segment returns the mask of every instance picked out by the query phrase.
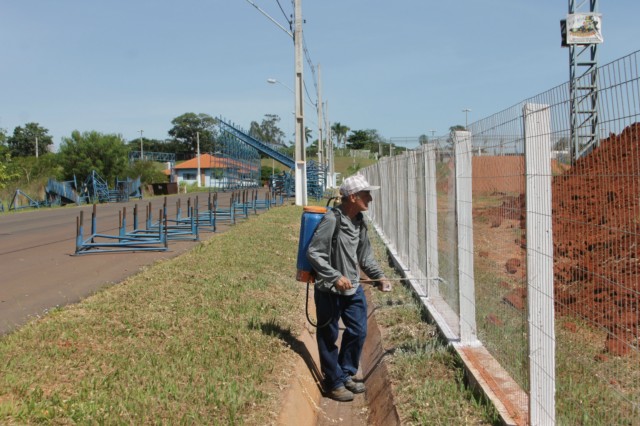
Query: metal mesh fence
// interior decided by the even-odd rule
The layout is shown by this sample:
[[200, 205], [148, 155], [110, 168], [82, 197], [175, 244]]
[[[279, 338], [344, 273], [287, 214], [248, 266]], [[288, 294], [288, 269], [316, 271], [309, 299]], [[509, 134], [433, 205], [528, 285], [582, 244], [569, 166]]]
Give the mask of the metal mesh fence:
[[362, 172], [383, 188], [370, 207], [371, 218], [387, 240], [411, 280], [413, 286], [452, 341], [473, 346], [475, 337], [523, 391], [512, 404], [527, 407], [530, 424], [638, 424], [640, 399], [639, 307], [640, 153], [640, 87], [637, 52], [598, 69], [598, 143], [576, 159], [571, 148], [570, 86], [566, 83], [470, 125], [467, 132], [459, 132], [413, 151], [383, 160]]

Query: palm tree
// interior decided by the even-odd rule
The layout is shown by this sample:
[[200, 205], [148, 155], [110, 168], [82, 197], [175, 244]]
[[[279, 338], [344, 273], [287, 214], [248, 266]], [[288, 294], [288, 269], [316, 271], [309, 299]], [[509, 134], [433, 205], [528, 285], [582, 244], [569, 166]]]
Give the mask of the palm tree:
[[304, 136], [305, 140], [305, 143], [308, 143], [310, 138], [311, 138], [312, 132], [313, 131], [309, 128], [305, 126], [305, 132]]
[[343, 147], [346, 147], [346, 136], [347, 134], [350, 130], [350, 128], [346, 126], [341, 124], [340, 122], [337, 122], [333, 124], [331, 128], [333, 132], [336, 136], [336, 138], [338, 146], [339, 146], [341, 138], [343, 142]]

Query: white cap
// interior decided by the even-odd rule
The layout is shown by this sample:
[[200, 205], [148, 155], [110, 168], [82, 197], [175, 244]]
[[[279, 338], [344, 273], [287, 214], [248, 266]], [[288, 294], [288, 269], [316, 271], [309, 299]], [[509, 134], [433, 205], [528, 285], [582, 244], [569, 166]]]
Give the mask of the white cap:
[[345, 178], [340, 188], [340, 192], [341, 196], [347, 196], [362, 191], [369, 191], [376, 190], [380, 189], [380, 186], [373, 186], [368, 183], [364, 176], [358, 174]]

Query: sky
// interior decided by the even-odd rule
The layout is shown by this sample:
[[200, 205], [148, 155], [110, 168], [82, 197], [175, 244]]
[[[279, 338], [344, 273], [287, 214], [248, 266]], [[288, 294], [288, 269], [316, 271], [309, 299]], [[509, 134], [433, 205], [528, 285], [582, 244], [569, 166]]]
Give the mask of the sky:
[[[48, 129], [56, 147], [75, 130], [121, 134], [127, 141], [141, 137], [166, 140], [173, 119], [189, 111], [224, 118], [244, 128], [272, 113], [281, 117], [280, 127], [293, 141], [294, 123], [294, 45], [291, 36], [245, 0], [3, 0], [0, 5], [0, 126], [12, 135], [14, 128], [33, 121]], [[477, 121], [566, 82], [569, 77], [569, 51], [560, 46], [560, 20], [567, 16], [567, 0], [302, 0], [304, 41], [308, 54], [305, 59], [304, 78], [310, 99], [304, 106], [305, 124], [317, 139], [316, 85], [320, 85], [328, 119], [356, 130], [374, 129], [385, 139], [412, 141], [423, 135], [446, 135], [451, 126]], [[598, 48], [600, 66], [640, 49], [640, 0], [604, 0], [599, 2], [604, 42]], [[293, 13], [293, 0], [251, 0], [282, 26], [289, 27], [287, 20]], [[587, 1], [579, 11], [589, 11]], [[279, 83], [269, 84], [266, 79], [276, 79]]]

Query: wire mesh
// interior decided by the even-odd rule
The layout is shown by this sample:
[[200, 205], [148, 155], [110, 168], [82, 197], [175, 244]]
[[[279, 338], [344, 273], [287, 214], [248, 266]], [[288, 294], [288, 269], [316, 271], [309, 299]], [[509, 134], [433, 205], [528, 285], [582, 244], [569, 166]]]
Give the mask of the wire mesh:
[[[473, 285], [475, 292], [474, 307], [478, 339], [529, 396], [530, 420], [548, 419], [559, 424], [638, 424], [640, 400], [640, 306], [639, 302], [640, 160], [640, 87], [637, 52], [599, 68], [598, 77], [598, 143], [590, 149], [571, 151], [570, 86], [563, 84], [470, 125], [472, 160]], [[419, 290], [434, 300], [441, 297], [460, 319], [460, 262], [457, 244], [459, 236], [455, 164], [452, 138], [438, 138], [430, 145], [402, 155], [384, 159], [362, 172], [371, 180], [381, 185], [381, 196], [372, 203], [370, 215], [412, 275], [425, 283]], [[451, 324], [454, 334], [460, 335], [460, 329]], [[429, 164], [430, 154], [434, 159], [434, 167]], [[547, 287], [544, 276], [550, 277]]]

